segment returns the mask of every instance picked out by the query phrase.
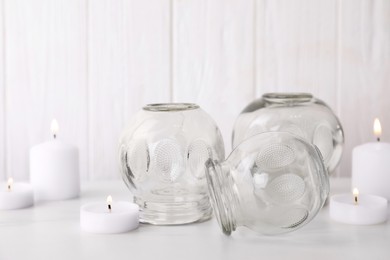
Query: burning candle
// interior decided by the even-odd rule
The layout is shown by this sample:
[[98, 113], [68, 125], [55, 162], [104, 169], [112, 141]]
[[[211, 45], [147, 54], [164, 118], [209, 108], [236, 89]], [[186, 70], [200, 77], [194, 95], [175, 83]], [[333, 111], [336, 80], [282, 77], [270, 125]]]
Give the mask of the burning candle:
[[53, 136], [53, 140], [32, 147], [30, 151], [30, 176], [32, 184], [34, 188], [36, 200], [60, 200], [74, 198], [79, 196], [80, 189], [79, 170], [79, 165], [78, 150], [75, 146], [67, 144], [58, 139], [57, 137], [59, 129], [58, 122], [53, 119], [51, 126]]
[[363, 194], [371, 194], [384, 197], [390, 201], [390, 143], [382, 142], [381, 139], [381, 135], [382, 131], [380, 121], [375, 118], [373, 131], [377, 141], [368, 143], [358, 146], [353, 149], [352, 160], [352, 187], [359, 187], [360, 192]]
[[371, 195], [359, 194], [359, 190], [356, 188], [354, 188], [352, 196], [349, 194], [341, 194], [332, 196], [330, 200], [329, 209], [330, 217], [334, 220], [342, 223], [358, 225], [369, 225], [381, 223], [387, 221], [388, 216], [387, 213], [387, 200], [382, 197]]
[[1, 189], [0, 190], [0, 210], [6, 210], [19, 209], [29, 207], [33, 205], [33, 190], [31, 185], [27, 183], [14, 183], [13, 179], [9, 178], [7, 182], [0, 184]]
[[95, 233], [122, 233], [127, 232], [134, 229], [138, 227], [139, 223], [139, 209], [138, 205], [129, 202], [121, 201], [114, 203], [111, 196], [108, 196], [106, 203], [101, 202], [95, 203], [90, 203], [85, 205], [81, 207], [80, 212], [80, 225], [83, 230], [88, 232]]

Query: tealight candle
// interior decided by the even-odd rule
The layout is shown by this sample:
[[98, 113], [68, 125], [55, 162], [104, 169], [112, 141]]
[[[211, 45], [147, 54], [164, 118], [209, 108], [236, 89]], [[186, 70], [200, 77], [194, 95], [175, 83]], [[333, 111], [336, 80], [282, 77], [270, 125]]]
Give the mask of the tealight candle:
[[353, 149], [352, 160], [352, 187], [359, 187], [362, 194], [371, 194], [384, 197], [389, 200], [390, 200], [390, 143], [381, 142], [380, 139], [382, 131], [379, 119], [375, 119], [374, 124], [374, 135], [376, 136], [377, 142], [371, 142], [358, 146]]
[[355, 188], [353, 192], [353, 196], [350, 194], [343, 194], [335, 195], [330, 198], [329, 210], [330, 216], [333, 220], [343, 223], [357, 225], [369, 225], [378, 224], [386, 221], [388, 217], [387, 212], [387, 200], [382, 197], [371, 195], [364, 195], [366, 194], [359, 195], [359, 191]]
[[53, 140], [32, 147], [30, 151], [30, 174], [31, 182], [34, 188], [36, 200], [60, 200], [78, 197], [80, 192], [79, 168], [78, 149], [74, 146], [65, 143], [57, 139], [58, 125], [57, 121], [53, 119], [51, 127], [53, 135]]
[[29, 207], [33, 205], [33, 190], [31, 185], [27, 183], [14, 183], [12, 178], [9, 178], [7, 182], [0, 184], [1, 189], [0, 190], [0, 210], [8, 210], [24, 208]]
[[139, 208], [137, 204], [122, 201], [118, 202], [112, 202], [111, 196], [108, 196], [107, 203], [100, 202], [87, 204], [81, 207], [80, 212], [80, 225], [82, 229], [88, 232], [95, 233], [104, 233], [108, 234], [117, 233], [123, 233], [134, 229], [138, 227], [139, 223]]

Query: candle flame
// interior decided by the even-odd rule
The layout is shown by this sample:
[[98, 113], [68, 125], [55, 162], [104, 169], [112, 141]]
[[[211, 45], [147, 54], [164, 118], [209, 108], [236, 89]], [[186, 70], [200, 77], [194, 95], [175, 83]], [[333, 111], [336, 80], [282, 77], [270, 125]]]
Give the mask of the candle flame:
[[357, 188], [354, 188], [353, 191], [355, 205], [359, 204], [358, 203], [358, 199], [359, 191]]
[[380, 138], [382, 131], [380, 122], [378, 118], [375, 118], [374, 123], [373, 129], [374, 135], [378, 138]]
[[11, 191], [13, 183], [13, 178], [9, 178], [7, 182], [7, 185], [8, 191]]
[[56, 136], [59, 130], [59, 125], [56, 119], [53, 119], [51, 123], [51, 131], [54, 137], [55, 139], [56, 137]]
[[112, 197], [110, 194], [107, 198], [107, 204], [111, 204], [112, 202]]
[[112, 210], [111, 205], [112, 201], [112, 197], [110, 194], [107, 198], [107, 202], [108, 206], [107, 204], [109, 212], [111, 213], [111, 208]]

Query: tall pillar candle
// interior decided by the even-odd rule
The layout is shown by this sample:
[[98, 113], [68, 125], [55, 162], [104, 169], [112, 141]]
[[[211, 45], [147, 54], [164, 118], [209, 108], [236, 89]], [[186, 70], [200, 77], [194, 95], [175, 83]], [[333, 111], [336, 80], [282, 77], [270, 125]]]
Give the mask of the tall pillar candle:
[[374, 123], [374, 133], [377, 137], [377, 141], [368, 143], [358, 146], [353, 149], [352, 160], [352, 187], [359, 187], [360, 192], [363, 194], [371, 194], [384, 197], [388, 200], [390, 200], [390, 143], [380, 142], [381, 128], [379, 120], [377, 118]]
[[32, 147], [30, 151], [30, 174], [31, 182], [34, 188], [35, 196], [35, 200], [62, 200], [74, 198], [79, 196], [80, 190], [79, 163], [79, 155], [77, 147], [67, 144], [56, 138], [58, 130], [58, 123], [53, 119], [52, 126], [53, 140]]

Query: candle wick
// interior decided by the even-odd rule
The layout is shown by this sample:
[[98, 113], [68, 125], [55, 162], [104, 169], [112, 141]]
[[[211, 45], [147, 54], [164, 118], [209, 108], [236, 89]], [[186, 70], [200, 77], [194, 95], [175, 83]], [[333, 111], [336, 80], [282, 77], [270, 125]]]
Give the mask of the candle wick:
[[377, 141], [380, 142], [380, 137], [377, 137]]
[[359, 204], [358, 203], [358, 199], [357, 196], [355, 196], [354, 201], [355, 201], [355, 205]]
[[54, 139], [56, 139], [56, 134], [53, 135]]
[[111, 214], [111, 206], [112, 205], [108, 204], [108, 209]]
[[8, 184], [8, 191], [11, 191], [11, 186], [12, 185]]

